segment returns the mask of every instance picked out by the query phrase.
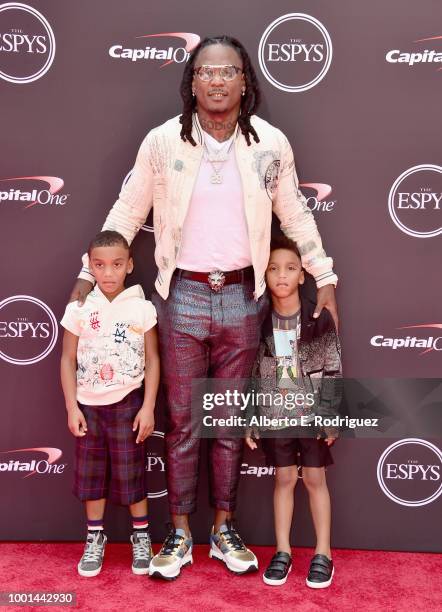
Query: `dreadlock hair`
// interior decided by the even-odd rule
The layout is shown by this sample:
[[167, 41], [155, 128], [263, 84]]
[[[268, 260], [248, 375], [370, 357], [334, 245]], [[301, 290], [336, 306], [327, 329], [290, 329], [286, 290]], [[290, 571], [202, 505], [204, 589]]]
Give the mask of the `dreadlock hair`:
[[194, 48], [190, 55], [185, 67], [180, 87], [180, 91], [183, 102], [183, 110], [179, 120], [182, 126], [180, 135], [183, 141], [187, 141], [196, 147], [196, 143], [192, 136], [192, 116], [196, 109], [196, 99], [192, 94], [192, 83], [196, 58], [201, 50], [211, 45], [220, 44], [229, 46], [237, 52], [242, 60], [246, 91], [242, 98], [238, 123], [242, 133], [250, 147], [250, 135], [252, 135], [256, 143], [260, 141], [257, 133], [251, 124], [250, 117], [256, 112], [261, 100], [261, 94], [255, 71], [253, 67], [249, 56], [243, 45], [235, 38], [225, 35], [212, 37], [206, 37]]

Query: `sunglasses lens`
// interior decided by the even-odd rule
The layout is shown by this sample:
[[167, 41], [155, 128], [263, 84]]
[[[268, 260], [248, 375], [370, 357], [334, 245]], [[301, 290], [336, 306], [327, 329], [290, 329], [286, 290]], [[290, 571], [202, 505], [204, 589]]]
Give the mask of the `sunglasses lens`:
[[208, 82], [214, 78], [216, 73], [219, 73], [219, 76], [225, 81], [230, 81], [234, 79], [238, 71], [235, 66], [231, 65], [225, 65], [227, 66], [216, 67], [206, 66], [202, 66], [194, 71], [197, 73], [197, 74], [201, 81]]
[[212, 79], [214, 75], [214, 70], [209, 67], [201, 67], [198, 73], [198, 75], [202, 81], [206, 81], [206, 82]]
[[234, 79], [236, 75], [236, 70], [234, 66], [225, 66], [220, 69], [220, 75], [224, 80], [229, 81]]

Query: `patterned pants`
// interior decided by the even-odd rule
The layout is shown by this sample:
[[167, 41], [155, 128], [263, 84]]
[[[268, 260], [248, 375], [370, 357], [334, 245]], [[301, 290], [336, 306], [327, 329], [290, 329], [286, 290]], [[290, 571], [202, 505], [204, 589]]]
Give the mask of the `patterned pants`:
[[[172, 277], [169, 299], [163, 300], [156, 292], [151, 298], [157, 310], [163, 382], [165, 388], [168, 407], [166, 439], [166, 466], [170, 512], [174, 514], [187, 514], [195, 511], [200, 439], [191, 435], [191, 387], [193, 378], [249, 378], [258, 347], [261, 323], [267, 306], [267, 299], [265, 295], [256, 302], [253, 297], [253, 283], [249, 281], [225, 286], [219, 293], [214, 293], [207, 284], [187, 279]], [[210, 498], [211, 504], [218, 509], [232, 512], [235, 508], [243, 448], [243, 439], [212, 439], [209, 447]]]

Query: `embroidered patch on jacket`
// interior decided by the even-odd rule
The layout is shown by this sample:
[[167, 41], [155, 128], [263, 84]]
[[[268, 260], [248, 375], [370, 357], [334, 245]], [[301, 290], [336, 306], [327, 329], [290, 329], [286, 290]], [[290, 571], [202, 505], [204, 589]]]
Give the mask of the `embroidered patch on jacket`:
[[280, 160], [276, 159], [268, 165], [265, 174], [265, 185], [267, 193], [270, 198], [274, 195], [278, 186], [278, 182], [280, 166]]
[[255, 160], [252, 165], [252, 169], [257, 172], [261, 189], [266, 189], [268, 195], [270, 199], [276, 190], [277, 189], [280, 165], [279, 152], [272, 150], [268, 150], [266, 151], [259, 151], [254, 153], [254, 158]]

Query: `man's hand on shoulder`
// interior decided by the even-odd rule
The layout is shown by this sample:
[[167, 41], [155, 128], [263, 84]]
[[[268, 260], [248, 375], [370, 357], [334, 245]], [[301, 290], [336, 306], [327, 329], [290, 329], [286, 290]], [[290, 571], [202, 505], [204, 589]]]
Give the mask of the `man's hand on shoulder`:
[[69, 303], [72, 302], [77, 301], [78, 306], [82, 306], [86, 300], [87, 296], [93, 288], [93, 284], [89, 281], [82, 279], [78, 278], [74, 286], [69, 299]]
[[330, 313], [332, 317], [335, 324], [336, 330], [338, 331], [339, 322], [336, 298], [335, 295], [335, 287], [331, 284], [329, 284], [317, 289], [317, 305], [313, 317], [318, 318], [323, 308], [326, 308]]

